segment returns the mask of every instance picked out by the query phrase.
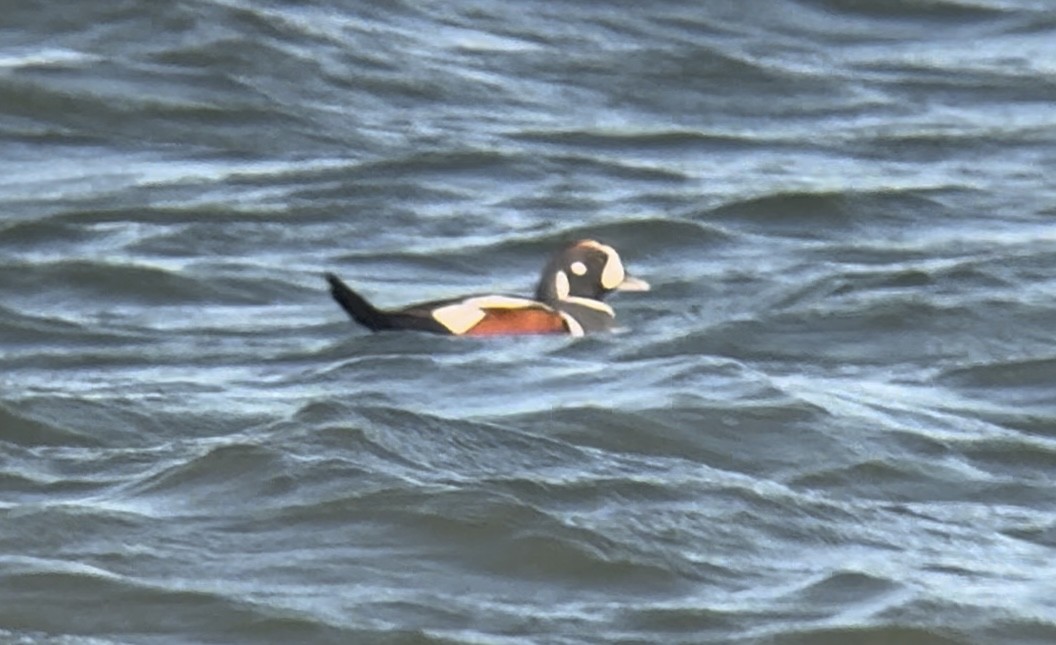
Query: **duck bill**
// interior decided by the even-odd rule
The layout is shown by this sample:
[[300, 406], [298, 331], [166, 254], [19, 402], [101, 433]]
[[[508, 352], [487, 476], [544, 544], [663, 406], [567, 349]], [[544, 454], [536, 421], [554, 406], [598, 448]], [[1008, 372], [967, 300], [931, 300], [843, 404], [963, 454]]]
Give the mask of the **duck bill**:
[[619, 291], [650, 291], [650, 285], [644, 280], [627, 275], [624, 279], [615, 289]]

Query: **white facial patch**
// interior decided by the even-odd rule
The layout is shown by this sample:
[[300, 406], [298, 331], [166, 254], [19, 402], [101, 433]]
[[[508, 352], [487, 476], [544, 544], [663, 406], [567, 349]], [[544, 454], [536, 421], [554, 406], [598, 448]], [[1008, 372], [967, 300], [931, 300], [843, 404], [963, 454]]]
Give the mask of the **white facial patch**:
[[606, 254], [606, 262], [601, 275], [601, 284], [603, 288], [610, 290], [614, 289], [624, 281], [625, 277], [625, 270], [619, 257], [613, 248], [606, 245], [598, 244], [599, 248]]
[[555, 293], [558, 299], [566, 299], [570, 294], [570, 284], [567, 274], [563, 271], [557, 271], [554, 279]]
[[438, 322], [456, 335], [464, 334], [483, 320], [486, 316], [486, 309], [515, 309], [535, 307], [539, 307], [538, 303], [528, 299], [503, 296], [482, 296], [471, 298], [435, 309], [431, 313], [432, 317]]
[[569, 267], [573, 274], [577, 276], [582, 276], [586, 274], [588, 269], [584, 263], [579, 261], [574, 261]]

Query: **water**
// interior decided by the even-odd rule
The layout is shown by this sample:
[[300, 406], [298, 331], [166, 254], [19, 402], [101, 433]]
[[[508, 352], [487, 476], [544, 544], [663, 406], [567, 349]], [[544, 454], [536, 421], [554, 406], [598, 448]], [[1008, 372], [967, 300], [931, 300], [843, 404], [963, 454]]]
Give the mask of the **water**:
[[[776, 0], [766, 3], [386, 3], [127, 0], [56, 5], [3, 2], [0, 86], [0, 641], [19, 643], [915, 643], [1056, 643], [1056, 187], [1056, 18], [1042, 0]], [[383, 306], [482, 291], [529, 293], [546, 256], [566, 241], [584, 236], [612, 243], [654, 291], [613, 298], [624, 332], [590, 337], [479, 340], [363, 332], [329, 300], [321, 274], [333, 270]]]

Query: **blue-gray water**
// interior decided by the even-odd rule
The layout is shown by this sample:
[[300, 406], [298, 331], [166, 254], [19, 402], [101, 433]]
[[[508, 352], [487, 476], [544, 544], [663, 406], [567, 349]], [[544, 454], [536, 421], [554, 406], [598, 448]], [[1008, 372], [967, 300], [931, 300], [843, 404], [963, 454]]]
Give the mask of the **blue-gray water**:
[[[628, 643], [1056, 643], [1056, 12], [1043, 0], [776, 0], [764, 2], [305, 2], [236, 0], [9, 2], [0, 13], [0, 642], [105, 645], [115, 643]], [[624, 332], [585, 338], [471, 339], [367, 333], [349, 322], [325, 292], [321, 272], [335, 271], [383, 306], [487, 290], [527, 294], [548, 254], [581, 236], [610, 242], [654, 291], [613, 298]]]

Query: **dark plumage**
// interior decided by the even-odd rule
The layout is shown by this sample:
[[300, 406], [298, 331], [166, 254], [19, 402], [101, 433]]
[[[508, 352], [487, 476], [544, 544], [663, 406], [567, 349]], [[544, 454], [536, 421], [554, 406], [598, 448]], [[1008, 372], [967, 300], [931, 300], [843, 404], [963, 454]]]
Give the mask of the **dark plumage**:
[[534, 300], [508, 295], [478, 295], [421, 303], [394, 310], [379, 310], [331, 272], [326, 275], [332, 297], [356, 322], [374, 331], [403, 329], [455, 335], [491, 335], [561, 333], [576, 335], [611, 328], [615, 312], [601, 300], [614, 290], [648, 290], [648, 283], [626, 275], [622, 262], [615, 250], [594, 240], [582, 240], [566, 247], [553, 256], [545, 266], [537, 286]]

